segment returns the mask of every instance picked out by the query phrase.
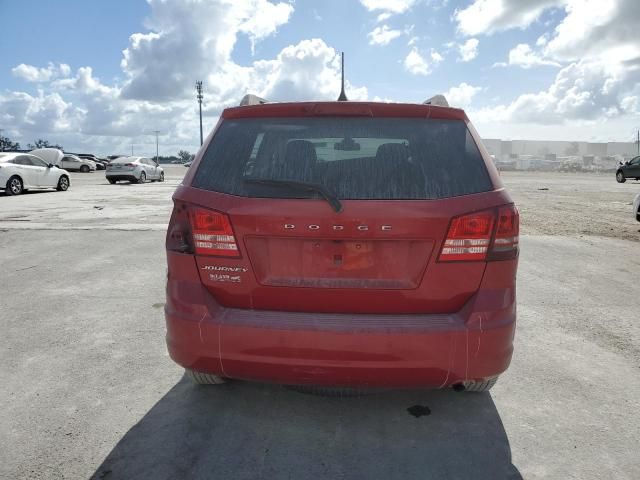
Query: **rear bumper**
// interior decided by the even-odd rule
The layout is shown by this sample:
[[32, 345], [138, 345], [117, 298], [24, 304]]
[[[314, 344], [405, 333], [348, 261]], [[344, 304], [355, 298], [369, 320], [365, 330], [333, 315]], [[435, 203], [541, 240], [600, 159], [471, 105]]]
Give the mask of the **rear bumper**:
[[165, 312], [167, 327], [167, 344], [171, 358], [183, 367], [233, 378], [287, 384], [335, 385], [381, 387], [444, 387], [468, 380], [480, 380], [498, 375], [507, 369], [512, 355], [516, 313], [514, 289], [481, 289], [459, 312], [452, 314], [370, 315], [358, 314], [322, 314], [246, 310], [221, 307], [197, 279], [197, 271], [186, 263], [168, 278]]
[[121, 173], [117, 174], [106, 173], [106, 178], [111, 180], [120, 181], [124, 180], [133, 181], [138, 180], [138, 177], [133, 174], [134, 173], [129, 174], [125, 174]]

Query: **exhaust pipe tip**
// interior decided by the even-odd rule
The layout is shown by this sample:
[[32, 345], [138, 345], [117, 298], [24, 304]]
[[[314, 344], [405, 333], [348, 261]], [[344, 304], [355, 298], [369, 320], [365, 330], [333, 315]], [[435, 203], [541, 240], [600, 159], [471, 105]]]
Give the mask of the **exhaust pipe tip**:
[[458, 383], [453, 385], [453, 390], [457, 392], [462, 392], [466, 390], [466, 388], [464, 384], [462, 383]]

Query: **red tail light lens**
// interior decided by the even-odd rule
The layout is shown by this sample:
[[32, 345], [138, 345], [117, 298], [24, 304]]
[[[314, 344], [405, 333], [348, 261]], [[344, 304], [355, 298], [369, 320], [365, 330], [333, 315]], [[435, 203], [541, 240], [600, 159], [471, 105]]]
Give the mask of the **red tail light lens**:
[[456, 261], [485, 260], [487, 255], [493, 231], [495, 219], [495, 215], [494, 211], [485, 211], [454, 218], [451, 223], [439, 259], [441, 261]]
[[189, 209], [189, 217], [194, 244], [195, 253], [198, 255], [206, 255], [232, 257], [239, 257], [239, 253], [237, 243], [228, 216], [222, 213], [198, 207], [193, 207]]
[[168, 250], [182, 253], [213, 256], [220, 256], [232, 258], [239, 258], [240, 256], [237, 244], [229, 218], [223, 213], [176, 201], [168, 229], [166, 240], [166, 246]]
[[490, 260], [500, 260], [513, 258], [517, 257], [519, 249], [519, 212], [515, 206], [511, 205], [502, 207], [498, 211], [498, 223], [495, 236], [490, 253]]
[[181, 253], [190, 254], [194, 253], [190, 226], [188, 214], [188, 206], [181, 202], [175, 202], [167, 233], [166, 242], [166, 246], [167, 250]]
[[439, 257], [439, 261], [481, 261], [504, 260], [516, 258], [518, 254], [519, 234], [519, 214], [517, 209], [513, 204], [495, 209], [487, 210], [453, 218], [451, 223]]

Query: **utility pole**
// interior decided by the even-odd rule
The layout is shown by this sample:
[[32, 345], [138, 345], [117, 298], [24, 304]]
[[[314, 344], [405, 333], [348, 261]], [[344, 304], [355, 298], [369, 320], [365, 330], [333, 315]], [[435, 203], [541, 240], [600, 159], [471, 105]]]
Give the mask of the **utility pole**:
[[131, 144], [131, 156], [135, 155], [134, 154], [134, 146], [135, 145]]
[[637, 144], [637, 152], [639, 156], [640, 154], [640, 129], [638, 129], [637, 132], [637, 139], [635, 143]]
[[196, 81], [197, 100], [199, 104], [199, 108], [200, 128], [200, 144], [202, 147], [203, 141], [202, 117], [202, 102], [203, 98], [202, 87], [202, 81]]
[[154, 130], [154, 132], [156, 136], [156, 163], [158, 163], [158, 140], [159, 130]]

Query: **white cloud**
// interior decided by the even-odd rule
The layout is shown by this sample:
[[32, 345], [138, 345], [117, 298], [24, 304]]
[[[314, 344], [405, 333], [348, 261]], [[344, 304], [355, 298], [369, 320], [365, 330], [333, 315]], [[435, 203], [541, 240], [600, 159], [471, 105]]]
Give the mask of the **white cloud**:
[[107, 95], [115, 98], [118, 93], [118, 89], [103, 85], [98, 78], [93, 77], [93, 71], [91, 67], [80, 67], [75, 77], [56, 80], [51, 84], [54, 89], [60, 89], [73, 90], [87, 94], [94, 94]]
[[470, 105], [475, 95], [482, 90], [482, 87], [474, 86], [463, 82], [456, 86], [452, 87], [446, 92], [444, 94], [450, 105], [454, 107], [465, 108]]
[[387, 20], [391, 17], [393, 16], [393, 14], [389, 12], [385, 12], [380, 14], [379, 14], [376, 19], [377, 22], [379, 23], [383, 22]]
[[606, 58], [611, 62], [620, 62], [637, 61], [640, 57], [640, 44], [638, 32], [638, 19], [640, 19], [640, 3], [636, 0], [567, 0], [565, 9], [566, 17], [559, 23], [544, 50], [545, 55], [557, 60], [572, 61], [580, 59], [602, 59]]
[[[161, 131], [161, 142], [168, 154], [180, 148], [194, 149], [197, 144], [197, 107], [195, 103], [193, 81], [202, 78], [205, 87], [203, 108], [205, 129], [213, 127], [222, 109], [237, 104], [243, 95], [250, 92], [274, 100], [334, 100], [340, 92], [340, 58], [338, 53], [321, 39], [304, 40], [284, 48], [275, 56], [239, 65], [230, 57], [238, 37], [243, 35], [255, 42], [271, 34], [291, 16], [290, 3], [262, 0], [169, 2], [150, 0], [151, 14], [145, 25], [151, 30], [132, 34], [121, 64], [125, 79], [121, 84], [106, 83], [97, 78], [89, 65], [72, 72], [68, 66], [16, 68], [17, 75], [40, 80], [41, 92], [36, 96], [21, 92], [0, 93], [0, 122], [9, 125], [16, 140], [27, 143], [37, 136], [61, 143], [70, 149], [88, 150], [106, 154], [127, 152], [129, 143], [147, 142], [152, 147], [151, 131], [157, 129]], [[367, 99], [367, 88], [354, 86], [347, 81], [346, 92], [350, 100]], [[266, 16], [269, 20], [258, 25], [255, 19]]]
[[444, 59], [442, 55], [438, 52], [434, 50], [432, 50], [430, 55], [431, 57], [432, 62], [437, 64], [438, 63], [442, 62]]
[[459, 45], [458, 48], [461, 62], [468, 62], [472, 60], [477, 57], [478, 53], [478, 49], [479, 41], [475, 38], [471, 38], [464, 43]]
[[563, 10], [565, 15], [559, 22], [554, 31], [546, 33], [538, 39], [537, 46], [545, 46], [544, 55], [552, 60], [569, 62], [581, 59], [595, 59], [608, 57], [612, 61], [628, 61], [640, 58], [640, 43], [638, 39], [638, 18], [640, 18], [640, 2], [636, 0], [474, 0], [468, 7], [456, 10], [454, 16], [459, 31], [468, 36], [491, 33], [516, 28], [526, 28], [539, 19], [543, 12], [554, 8]]
[[[549, 87], [536, 92], [522, 93], [512, 101], [501, 105], [487, 106], [476, 113], [492, 126], [499, 125], [509, 130], [518, 125], [554, 136], [557, 132], [578, 131], [578, 124], [586, 131], [613, 133], [622, 126], [638, 119], [636, 98], [640, 97], [640, 43], [638, 39], [637, 20], [640, 16], [640, 2], [636, 0], [474, 0], [468, 7], [456, 11], [454, 17], [459, 31], [466, 35], [491, 34], [495, 32], [516, 28], [526, 28], [538, 20], [546, 10], [558, 9], [554, 16], [555, 28], [538, 37], [535, 50], [527, 44], [518, 44], [509, 51], [508, 64], [528, 68], [539, 65], [563, 66]], [[506, 62], [497, 65], [505, 66]]]
[[455, 10], [454, 15], [458, 30], [462, 33], [469, 36], [481, 34], [490, 34], [495, 32], [512, 28], [523, 28], [528, 26], [537, 19], [548, 8], [561, 6], [569, 0], [475, 0], [468, 7]]
[[166, 2], [158, 0], [149, 0], [153, 12], [147, 23], [152, 32], [131, 34], [129, 46], [124, 50], [121, 66], [127, 77], [122, 93], [125, 98], [144, 100], [170, 100], [180, 98], [192, 90], [194, 79], [202, 79], [229, 62], [239, 33], [246, 34], [253, 43], [275, 32], [277, 28], [287, 22], [294, 8], [285, 2], [275, 4], [265, 0], [194, 2]]
[[429, 75], [431, 71], [430, 67], [426, 59], [420, 54], [418, 50], [414, 47], [404, 59], [404, 66], [407, 71], [415, 75]]
[[[127, 144], [133, 138], [144, 137], [157, 128], [172, 142], [173, 150], [194, 145], [196, 140], [197, 111], [192, 97], [165, 101], [137, 100], [123, 97], [121, 88], [104, 84], [94, 76], [91, 67], [80, 67], [73, 77], [51, 81], [48, 86], [52, 93], [41, 92], [36, 98], [20, 91], [0, 98], [0, 122], [12, 125], [20, 134], [18, 140], [30, 141], [37, 136], [56, 135], [51, 139], [66, 146], [81, 145], [90, 137], [99, 145]], [[229, 61], [205, 78], [205, 125], [210, 117], [210, 127], [223, 108], [236, 104], [245, 93], [252, 92], [274, 101], [335, 100], [340, 92], [340, 57], [337, 51], [318, 38], [285, 47], [273, 60], [257, 60], [246, 68]], [[357, 87], [346, 81], [346, 92], [349, 100], [364, 100], [369, 96], [366, 87]], [[115, 137], [109, 142], [94, 140], [102, 136]]]
[[[296, 45], [289, 46], [282, 50], [274, 60], [255, 62], [249, 73], [248, 80], [251, 90], [268, 99], [276, 101], [291, 100], [289, 101], [318, 99], [325, 100], [333, 100], [337, 98], [340, 92], [340, 57], [337, 51], [330, 47], [321, 39], [302, 40]], [[367, 98], [367, 90], [363, 87], [359, 88], [352, 86], [347, 80], [345, 88], [348, 98], [352, 100]]]
[[548, 36], [546, 33], [542, 35], [536, 40], [536, 46], [537, 46], [541, 47], [546, 45], [548, 42]]
[[47, 67], [40, 68], [22, 63], [12, 69], [11, 71], [13, 75], [26, 81], [37, 83], [47, 82], [55, 78], [68, 76], [71, 70], [69, 65], [65, 64], [60, 64], [56, 65], [50, 62]]
[[517, 46], [510, 50], [508, 57], [508, 63], [500, 62], [502, 63], [497, 63], [493, 66], [506, 66], [508, 65], [519, 66], [525, 69], [531, 68], [535, 66], [553, 66], [560, 67], [559, 63], [546, 59], [531, 49], [531, 47], [527, 44], [518, 44]]
[[498, 123], [534, 123], [546, 125], [562, 125], [578, 121], [602, 121], [607, 116], [618, 116], [629, 113], [634, 108], [633, 97], [640, 94], [640, 71], [627, 71], [620, 65], [611, 65], [606, 62], [580, 61], [571, 64], [560, 70], [550, 88], [534, 93], [522, 94], [509, 104], [481, 109], [477, 115], [486, 119], [491, 118]]
[[393, 14], [400, 14], [405, 12], [411, 8], [416, 2], [416, 0], [360, 0], [360, 3], [369, 11], [374, 11], [381, 10]]
[[12, 130], [20, 130], [21, 133], [34, 132], [38, 134], [43, 131], [50, 132], [64, 132], [69, 129], [77, 127], [78, 120], [82, 113], [70, 103], [65, 101], [58, 93], [45, 93], [40, 89], [35, 96], [24, 92], [9, 92], [5, 95], [0, 94], [0, 120], [3, 125], [11, 125]]
[[369, 32], [368, 36], [369, 38], [369, 43], [372, 45], [387, 45], [393, 40], [397, 38], [402, 35], [402, 31], [398, 30], [394, 30], [390, 29], [387, 25], [384, 25], [375, 27], [373, 31]]

